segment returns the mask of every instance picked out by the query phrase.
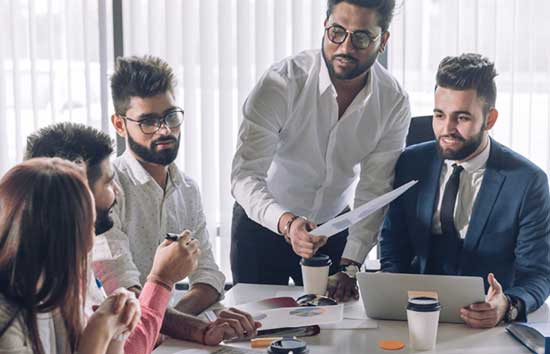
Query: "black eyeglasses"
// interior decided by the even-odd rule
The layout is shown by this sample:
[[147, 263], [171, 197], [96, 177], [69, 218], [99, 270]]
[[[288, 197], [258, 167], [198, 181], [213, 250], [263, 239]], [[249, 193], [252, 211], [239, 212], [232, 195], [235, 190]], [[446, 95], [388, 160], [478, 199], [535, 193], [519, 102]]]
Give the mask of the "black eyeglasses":
[[373, 38], [371, 34], [364, 30], [350, 31], [339, 25], [334, 24], [325, 28], [327, 35], [328, 39], [332, 42], [336, 44], [341, 44], [347, 39], [348, 33], [351, 37], [352, 45], [357, 49], [365, 49], [370, 46], [370, 44], [376, 41], [380, 36], [380, 34], [374, 37]]
[[161, 127], [163, 125], [170, 129], [174, 129], [180, 127], [183, 121], [184, 117], [184, 110], [180, 108], [176, 108], [167, 112], [162, 116], [143, 118], [145, 119], [137, 120], [133, 119], [127, 116], [121, 115], [124, 118], [139, 125], [140, 128], [143, 133], [148, 135], [155, 134]]
[[337, 305], [337, 302], [335, 300], [328, 297], [319, 295], [311, 294], [306, 294], [297, 298], [297, 303], [301, 306], [326, 306]]

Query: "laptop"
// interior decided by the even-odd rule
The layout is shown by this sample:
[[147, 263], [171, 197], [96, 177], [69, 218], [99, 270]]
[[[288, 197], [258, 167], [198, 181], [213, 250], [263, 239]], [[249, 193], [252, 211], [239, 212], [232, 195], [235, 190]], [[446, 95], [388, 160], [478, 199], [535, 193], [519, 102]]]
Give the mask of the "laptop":
[[407, 320], [406, 309], [409, 291], [430, 291], [437, 292], [441, 307], [439, 322], [461, 323], [465, 322], [460, 318], [460, 308], [473, 303], [485, 301], [484, 283], [482, 277], [404, 274], [394, 273], [377, 273], [359, 272], [357, 276], [359, 288], [367, 316], [374, 319], [395, 320]]

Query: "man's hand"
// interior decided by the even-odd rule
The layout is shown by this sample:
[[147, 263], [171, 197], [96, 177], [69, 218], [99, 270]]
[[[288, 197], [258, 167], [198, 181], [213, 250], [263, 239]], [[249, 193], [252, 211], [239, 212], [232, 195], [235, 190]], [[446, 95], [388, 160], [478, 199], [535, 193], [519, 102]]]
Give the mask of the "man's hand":
[[342, 272], [339, 272], [329, 277], [327, 288], [327, 296], [334, 299], [339, 302], [346, 302], [352, 299], [359, 300], [359, 294], [356, 279], [352, 279]]
[[491, 328], [496, 326], [504, 317], [509, 305], [507, 297], [503, 293], [502, 287], [495, 277], [493, 273], [488, 274], [488, 281], [490, 285], [486, 299], [486, 301], [482, 303], [475, 303], [461, 309], [461, 318], [465, 321], [468, 326], [475, 328]]
[[231, 327], [234, 332], [233, 337], [243, 338], [248, 337], [252, 337], [257, 335], [257, 329], [261, 327], [261, 323], [254, 320], [250, 314], [235, 308], [225, 308], [218, 312], [217, 311], [218, 320], [221, 320], [225, 322]]
[[159, 246], [156, 251], [151, 272], [150, 274], [158, 277], [168, 284], [173, 284], [185, 278], [197, 268], [198, 260], [201, 253], [198, 240], [192, 238], [189, 231], [185, 230], [177, 241], [164, 240]]
[[227, 309], [223, 309], [217, 313], [218, 318], [209, 324], [205, 329], [203, 340], [204, 344], [213, 346], [218, 344], [223, 340], [227, 340], [237, 338], [250, 338], [257, 335], [257, 329], [261, 327], [261, 323], [254, 321], [251, 315], [247, 313], [234, 308]]
[[[316, 253], [318, 249], [327, 243], [327, 237], [323, 236], [312, 236], [309, 232], [317, 226], [304, 218], [301, 217], [294, 220], [291, 224], [289, 230], [286, 230], [294, 252], [298, 255], [304, 258], [311, 258]], [[284, 233], [284, 229], [288, 221], [293, 215], [289, 213], [284, 213], [279, 220], [279, 227]]]
[[202, 340], [202, 344], [211, 346], [215, 346], [221, 343], [225, 339], [229, 339], [233, 336], [234, 332], [231, 328], [228, 323], [222, 320], [218, 319], [215, 321], [210, 323], [205, 327]]

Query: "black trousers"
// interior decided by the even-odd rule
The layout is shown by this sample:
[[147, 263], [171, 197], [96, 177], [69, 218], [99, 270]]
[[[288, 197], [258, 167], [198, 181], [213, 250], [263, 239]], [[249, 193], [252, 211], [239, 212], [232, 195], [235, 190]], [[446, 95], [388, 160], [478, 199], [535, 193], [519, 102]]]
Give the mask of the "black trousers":
[[[288, 285], [290, 276], [296, 285], [303, 285], [300, 263], [300, 257], [293, 252], [292, 246], [285, 241], [284, 237], [273, 232], [248, 218], [244, 210], [239, 204], [235, 203], [233, 210], [230, 259], [234, 284], [241, 283], [275, 284], [280, 285]], [[328, 255], [332, 261], [332, 265], [329, 271], [331, 275], [337, 272], [341, 256], [345, 246], [349, 230], [345, 230], [329, 238], [326, 245], [320, 248], [319, 252]]]

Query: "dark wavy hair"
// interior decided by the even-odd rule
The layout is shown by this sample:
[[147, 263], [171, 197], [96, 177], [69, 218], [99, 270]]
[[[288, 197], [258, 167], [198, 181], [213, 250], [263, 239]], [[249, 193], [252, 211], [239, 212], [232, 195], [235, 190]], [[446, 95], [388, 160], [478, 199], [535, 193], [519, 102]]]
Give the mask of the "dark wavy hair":
[[497, 75], [494, 64], [487, 58], [479, 54], [471, 53], [466, 53], [459, 56], [447, 56], [440, 62], [436, 76], [436, 90], [438, 86], [455, 90], [465, 90], [474, 89], [479, 97], [483, 102], [483, 112], [486, 116], [490, 109], [495, 107], [496, 99], [496, 85], [494, 80]]
[[131, 97], [150, 97], [169, 92], [173, 94], [176, 83], [175, 75], [167, 62], [157, 57], [148, 55], [141, 57], [134, 56], [117, 58], [115, 71], [111, 77], [111, 91], [115, 112], [120, 115], [125, 115], [129, 107]]
[[27, 159], [39, 157], [60, 157], [75, 162], [82, 162], [86, 164], [86, 170], [88, 181], [92, 188], [101, 175], [101, 163], [113, 153], [113, 143], [111, 139], [107, 134], [92, 127], [81, 124], [69, 122], [62, 122], [44, 127], [28, 136], [24, 158]]
[[334, 7], [338, 4], [342, 2], [346, 2], [355, 5], [366, 8], [373, 9], [377, 12], [378, 16], [378, 24], [382, 29], [383, 32], [387, 31], [392, 20], [395, 8], [395, 0], [327, 0], [327, 7], [326, 18], [330, 17], [332, 13]]
[[31, 342], [34, 353], [44, 354], [44, 349], [40, 340], [37, 325], [37, 313], [59, 310], [65, 322], [70, 348], [75, 353], [83, 324], [82, 311], [86, 293], [87, 257], [93, 245], [93, 200], [82, 169], [74, 163], [58, 158], [39, 158], [28, 160], [10, 169], [0, 181], [0, 291], [13, 306], [13, 311], [22, 317]]

